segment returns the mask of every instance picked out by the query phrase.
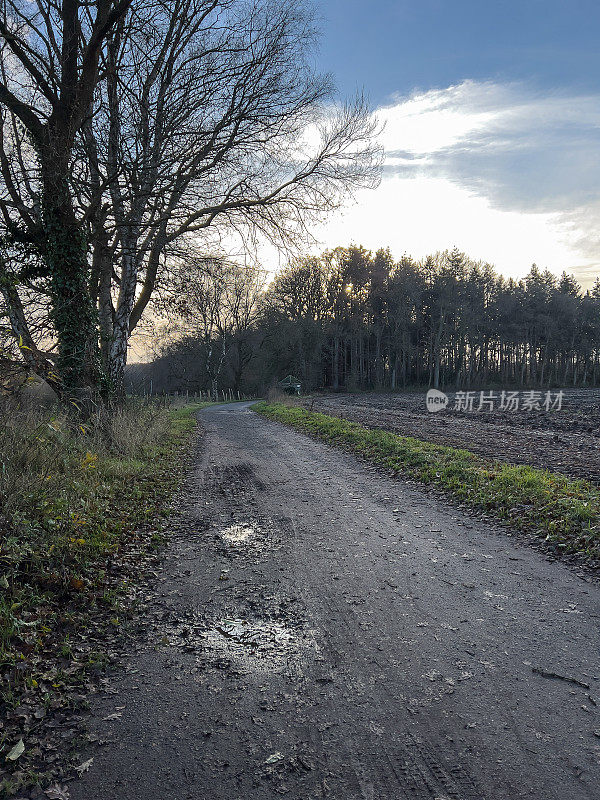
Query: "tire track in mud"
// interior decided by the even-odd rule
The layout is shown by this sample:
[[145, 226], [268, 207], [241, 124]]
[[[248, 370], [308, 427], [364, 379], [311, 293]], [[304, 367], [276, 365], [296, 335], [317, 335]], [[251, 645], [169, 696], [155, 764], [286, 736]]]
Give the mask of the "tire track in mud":
[[[469, 777], [457, 763], [445, 767], [428, 745], [407, 735], [403, 744], [396, 744], [394, 750], [370, 736], [362, 738], [360, 748], [351, 740], [343, 748], [354, 779], [353, 783], [344, 787], [345, 792], [349, 791], [366, 800], [396, 800], [402, 797], [429, 800], [435, 798], [447, 800], [481, 800], [482, 796]], [[258, 558], [265, 544], [256, 541], [256, 533], [260, 536], [265, 527], [265, 522], [255, 520], [242, 512], [251, 505], [250, 494], [265, 489], [265, 483], [257, 478], [251, 463], [244, 463], [207, 468], [204, 478], [206, 489], [230, 499], [232, 518], [240, 518], [240, 510], [245, 521], [232, 525], [254, 531], [241, 540], [224, 545], [225, 554], [232, 560]], [[327, 663], [334, 669], [338, 669], [342, 661], [341, 653], [334, 653], [329, 641]], [[356, 719], [350, 723], [353, 728], [369, 727], [367, 721]], [[280, 518], [280, 524], [293, 526], [292, 518]], [[366, 641], [356, 641], [356, 649], [365, 649]], [[332, 602], [325, 602], [324, 608], [334, 609]], [[316, 631], [317, 639], [322, 640], [324, 632]], [[333, 710], [336, 702], [333, 696], [329, 708]], [[261, 609], [264, 614], [268, 607], [263, 604]], [[376, 704], [382, 702], [378, 697]], [[275, 611], [275, 617], [281, 616]]]
[[[419, 800], [483, 800], [483, 794], [457, 760], [447, 754], [452, 749], [447, 742], [444, 760], [437, 756], [434, 748], [421, 738], [415, 738], [407, 731], [411, 726], [408, 718], [411, 708], [403, 695], [395, 704], [401, 708], [394, 715], [394, 727], [390, 728], [388, 718], [377, 719], [377, 710], [385, 708], [394, 696], [394, 688], [385, 680], [374, 682], [374, 692], [367, 704], [353, 705], [348, 702], [346, 724], [350, 734], [343, 745], [346, 761], [354, 773], [356, 797], [366, 800], [397, 800], [412, 798]], [[323, 618], [335, 618], [337, 628], [352, 630], [354, 652], [370, 654], [365, 658], [379, 669], [386, 656], [377, 651], [373, 655], [373, 646], [361, 634], [361, 628], [352, 617], [335, 613], [336, 602], [325, 592], [319, 599], [324, 611]], [[344, 668], [347, 653], [335, 646], [335, 634], [322, 628], [320, 632], [321, 649], [326, 652], [328, 665], [336, 675], [336, 684], [343, 685], [354, 678]], [[340, 701], [340, 691], [330, 692], [329, 708], [331, 715], [335, 717]], [[364, 710], [372, 712], [365, 715]]]

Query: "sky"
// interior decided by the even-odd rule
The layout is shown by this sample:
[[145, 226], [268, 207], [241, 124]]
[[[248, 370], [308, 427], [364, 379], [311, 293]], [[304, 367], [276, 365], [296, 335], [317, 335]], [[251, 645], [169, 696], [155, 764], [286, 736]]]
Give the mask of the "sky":
[[505, 276], [524, 277], [533, 262], [554, 272], [571, 271], [587, 289], [600, 269], [600, 3], [583, 0], [493, 0], [371, 0], [322, 0], [316, 9], [323, 34], [316, 67], [334, 75], [340, 100], [363, 90], [384, 128], [381, 136], [386, 156], [379, 189], [359, 193], [343, 214], [337, 214], [315, 231], [323, 248], [354, 243], [373, 249], [389, 246], [398, 259], [404, 252], [420, 258], [431, 252], [457, 246], [471, 257], [493, 263]]

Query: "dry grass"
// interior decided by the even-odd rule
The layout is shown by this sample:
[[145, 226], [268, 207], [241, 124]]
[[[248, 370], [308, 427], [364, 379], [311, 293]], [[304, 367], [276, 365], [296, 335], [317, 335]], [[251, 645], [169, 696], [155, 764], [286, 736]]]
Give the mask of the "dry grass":
[[86, 475], [91, 475], [97, 460], [114, 457], [140, 458], [149, 447], [163, 439], [169, 429], [169, 417], [166, 411], [155, 404], [135, 402], [113, 410], [102, 407], [84, 423], [64, 413], [8, 400], [0, 404], [0, 514], [6, 518], [30, 511], [41, 502], [61, 494], [69, 495], [69, 487], [73, 488], [73, 470], [78, 472], [80, 480], [87, 484]]
[[299, 400], [298, 396], [286, 393], [277, 387], [271, 387], [268, 391], [266, 397], [267, 404], [280, 404], [289, 407], [294, 407], [299, 405]]
[[84, 607], [102, 584], [101, 562], [117, 553], [124, 539], [165, 511], [181, 472], [179, 454], [194, 423], [192, 413], [198, 406], [173, 411], [151, 402], [132, 401], [117, 409], [100, 409], [84, 423], [68, 413], [5, 401], [0, 407], [0, 621], [0, 667], [13, 665], [41, 641], [40, 630], [51, 631], [55, 616], [74, 604]]

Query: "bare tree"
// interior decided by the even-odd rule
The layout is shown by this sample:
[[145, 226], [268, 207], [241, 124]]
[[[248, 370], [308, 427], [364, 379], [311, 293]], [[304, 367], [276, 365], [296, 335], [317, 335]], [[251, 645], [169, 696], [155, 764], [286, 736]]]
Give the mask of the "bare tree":
[[297, 0], [140, 0], [83, 4], [71, 0], [59, 8], [51, 4], [4, 1], [1, 104], [5, 107], [1, 159], [3, 188], [0, 205], [8, 235], [15, 241], [36, 242], [42, 257], [34, 277], [46, 283], [59, 345], [59, 370], [68, 385], [99, 382], [94, 366], [99, 334], [103, 368], [115, 390], [121, 389], [128, 340], [157, 289], [163, 289], [170, 276], [169, 261], [178, 250], [206, 248], [207, 231], [217, 239], [237, 234], [247, 243], [262, 235], [284, 247], [306, 235], [313, 218], [338, 206], [351, 188], [377, 181], [379, 151], [373, 140], [375, 125], [362, 99], [333, 112], [331, 80], [314, 73], [310, 58], [316, 35], [311, 13]]
[[254, 265], [241, 265], [221, 257], [210, 257], [180, 264], [177, 275], [172, 277], [172, 290], [159, 306], [161, 311], [176, 322], [173, 331], [175, 341], [180, 338], [186, 341], [191, 348], [202, 354], [204, 362], [201, 371], [208, 380], [211, 391], [216, 393], [226, 360], [233, 374], [234, 388], [239, 388], [244, 370], [252, 355], [251, 342], [252, 334], [260, 314], [260, 307], [266, 286], [266, 274]]
[[[8, 169], [3, 169], [6, 194], [0, 200], [0, 209], [8, 232], [15, 240], [36, 243], [42, 255], [48, 280], [53, 321], [59, 344], [58, 365], [64, 385], [73, 389], [95, 382], [96, 317], [87, 286], [88, 264], [84, 230], [76, 211], [70, 179], [75, 140], [90, 112], [99, 76], [100, 53], [111, 30], [127, 12], [132, 0], [99, 0], [89, 3], [67, 0], [57, 4], [49, 0], [2, 0], [0, 19], [0, 103], [6, 111], [1, 116], [3, 149], [5, 135], [28, 139], [31, 151], [22, 181], [37, 200], [30, 207]], [[26, 186], [32, 161], [36, 187]], [[2, 152], [3, 168], [8, 160]]]
[[198, 250], [210, 228], [219, 238], [237, 232], [246, 240], [260, 233], [282, 246], [306, 233], [309, 221], [337, 206], [350, 188], [376, 181], [378, 150], [372, 140], [376, 128], [362, 99], [336, 113], [327, 106], [332, 88], [329, 79], [315, 74], [307, 61], [316, 36], [311, 16], [298, 1], [180, 0], [167, 4], [156, 1], [135, 7], [111, 37], [106, 55], [106, 86], [88, 139], [89, 175], [96, 187], [104, 187], [108, 200], [89, 198], [95, 208], [94, 259], [104, 358], [114, 386], [121, 385], [128, 340], [158, 286], [167, 278], [169, 255], [187, 239]]

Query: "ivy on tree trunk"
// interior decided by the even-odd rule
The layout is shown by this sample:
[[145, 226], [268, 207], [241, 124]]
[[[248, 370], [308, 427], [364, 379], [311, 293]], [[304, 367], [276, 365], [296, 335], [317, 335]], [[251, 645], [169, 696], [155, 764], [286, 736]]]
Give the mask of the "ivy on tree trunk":
[[94, 390], [98, 388], [100, 375], [97, 348], [97, 313], [89, 291], [89, 269], [85, 233], [74, 213], [66, 178], [46, 181], [44, 200], [45, 259], [50, 278], [51, 318], [56, 330], [58, 345], [58, 356], [57, 367], [66, 391], [88, 388]]

